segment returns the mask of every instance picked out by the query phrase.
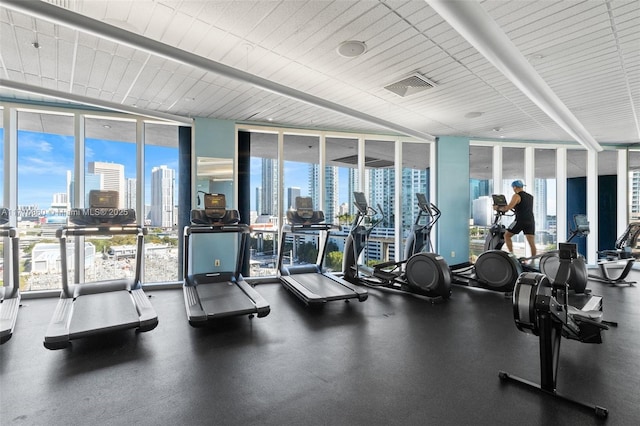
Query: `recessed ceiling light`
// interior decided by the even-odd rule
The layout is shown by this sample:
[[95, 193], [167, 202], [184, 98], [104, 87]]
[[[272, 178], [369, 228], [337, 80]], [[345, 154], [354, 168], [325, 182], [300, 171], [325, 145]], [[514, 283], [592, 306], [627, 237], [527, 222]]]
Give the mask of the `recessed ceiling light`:
[[494, 127], [492, 130], [495, 132], [501, 132], [503, 129], [500, 127]]
[[112, 127], [108, 124], [104, 124], [102, 127], [106, 129], [110, 129]]
[[466, 114], [465, 113], [465, 118], [469, 118], [469, 119], [473, 118], [477, 118], [483, 115], [485, 113], [477, 111], [472, 111], [474, 112], [470, 112]]
[[32, 42], [31, 44], [33, 48], [38, 49], [41, 47], [39, 43], [40, 42], [34, 41], [36, 42]]
[[367, 49], [367, 47], [365, 43], [361, 41], [350, 40], [342, 43], [337, 47], [338, 54], [344, 57], [349, 58], [357, 57], [365, 53]]

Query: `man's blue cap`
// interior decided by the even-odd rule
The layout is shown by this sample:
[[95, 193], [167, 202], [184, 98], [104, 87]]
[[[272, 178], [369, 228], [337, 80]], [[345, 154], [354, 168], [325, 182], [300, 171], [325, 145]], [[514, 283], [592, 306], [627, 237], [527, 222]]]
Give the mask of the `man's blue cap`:
[[521, 188], [525, 186], [523, 182], [520, 180], [516, 180], [511, 183], [512, 188], [513, 187], [516, 187]]

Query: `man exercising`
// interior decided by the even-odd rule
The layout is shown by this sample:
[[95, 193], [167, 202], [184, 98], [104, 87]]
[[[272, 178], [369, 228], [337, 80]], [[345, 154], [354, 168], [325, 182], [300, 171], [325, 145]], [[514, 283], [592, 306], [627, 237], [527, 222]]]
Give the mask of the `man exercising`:
[[524, 184], [521, 180], [515, 180], [511, 184], [514, 194], [511, 200], [507, 206], [494, 206], [494, 209], [505, 212], [513, 209], [515, 213], [515, 219], [507, 229], [504, 236], [506, 245], [509, 252], [513, 252], [512, 236], [523, 232], [530, 247], [532, 256], [536, 256], [535, 235], [535, 223], [533, 211], [533, 196], [523, 190]]

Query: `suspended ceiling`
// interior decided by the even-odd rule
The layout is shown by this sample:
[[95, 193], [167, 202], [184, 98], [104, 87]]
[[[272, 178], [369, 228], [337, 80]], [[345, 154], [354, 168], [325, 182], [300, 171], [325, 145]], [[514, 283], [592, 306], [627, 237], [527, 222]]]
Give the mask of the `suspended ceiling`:
[[[1, 78], [8, 81], [138, 109], [191, 117], [209, 117], [251, 123], [374, 133], [394, 133], [384, 123], [435, 136], [452, 135], [513, 140], [570, 141], [571, 137], [540, 109], [424, 1], [286, 0], [282, 1], [104, 0], [58, 0], [49, 2], [79, 14], [165, 44], [327, 102], [379, 119], [382, 125], [265, 90], [239, 80], [109, 40], [15, 10], [5, 2], [0, 5]], [[640, 2], [636, 0], [538, 1], [483, 1], [479, 3], [591, 135], [601, 144], [633, 144], [639, 142], [638, 114], [640, 104]], [[389, 84], [417, 73], [431, 80], [436, 86], [404, 97], [385, 89]], [[337, 54], [337, 47], [346, 40], [363, 41], [368, 49], [359, 57], [347, 58]], [[39, 94], [1, 88], [0, 94], [5, 100], [52, 100]]]

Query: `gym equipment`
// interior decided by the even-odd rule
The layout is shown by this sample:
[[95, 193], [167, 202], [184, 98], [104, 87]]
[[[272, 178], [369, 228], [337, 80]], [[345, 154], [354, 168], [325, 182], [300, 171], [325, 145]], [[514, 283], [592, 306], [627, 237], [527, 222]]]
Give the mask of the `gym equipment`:
[[[377, 264], [372, 268], [358, 264], [358, 259], [366, 246], [372, 230], [383, 220], [383, 213], [379, 205], [377, 211], [368, 205], [365, 195], [360, 192], [354, 192], [355, 205], [357, 209], [357, 213], [345, 242], [343, 262], [343, 275], [346, 280], [355, 284], [362, 284], [373, 288], [380, 287], [426, 296], [434, 301], [446, 300], [450, 297], [451, 274], [447, 264], [443, 257], [434, 253], [421, 252], [424, 248], [431, 248], [430, 231], [439, 218], [441, 214], [437, 207], [432, 211], [423, 193], [417, 195], [420, 212], [413, 226], [412, 231], [405, 244], [405, 260], [398, 262], [385, 262]], [[428, 217], [425, 224], [420, 223], [423, 217]]]
[[589, 403], [583, 402], [557, 393], [557, 374], [559, 363], [561, 337], [587, 343], [602, 344], [601, 332], [618, 323], [602, 321], [602, 296], [589, 296], [586, 304], [579, 309], [569, 304], [567, 279], [569, 278], [572, 262], [578, 258], [576, 245], [571, 243], [560, 243], [558, 256], [561, 262], [553, 282], [544, 274], [528, 272], [523, 273], [517, 280], [513, 295], [513, 309], [515, 324], [519, 330], [539, 337], [540, 375], [540, 385], [503, 371], [498, 372], [500, 379], [515, 381], [553, 396], [593, 410], [598, 417], [607, 417], [608, 409]]
[[7, 268], [3, 270], [4, 278], [3, 277], [4, 285], [0, 287], [0, 344], [4, 343], [9, 340], [12, 336], [16, 321], [20, 304], [21, 297], [19, 289], [19, 242], [18, 233], [16, 228], [8, 225], [9, 221], [9, 211], [5, 208], [0, 208], [0, 237], [4, 239], [9, 244], [4, 244], [5, 255], [5, 259], [8, 259]]
[[[204, 209], [192, 209], [191, 214], [191, 225], [184, 228], [183, 260], [183, 291], [187, 316], [190, 325], [197, 327], [203, 325], [208, 321], [230, 316], [247, 315], [252, 319], [255, 314], [259, 317], [267, 316], [270, 311], [270, 307], [266, 300], [249, 285], [241, 275], [241, 271], [247, 238], [250, 231], [249, 225], [239, 223], [240, 218], [237, 210], [226, 210], [226, 197], [222, 194], [204, 193]], [[193, 268], [190, 255], [192, 251], [193, 235], [212, 234], [222, 234], [224, 233], [236, 234], [239, 248], [234, 271], [195, 273], [191, 272]]]
[[[601, 282], [614, 286], [619, 285], [627, 285], [632, 286], [638, 282], [634, 281], [627, 281], [626, 278], [631, 270], [635, 261], [635, 256], [639, 255], [633, 253], [633, 248], [638, 246], [638, 240], [640, 237], [640, 222], [634, 222], [629, 224], [624, 233], [617, 239], [614, 250], [606, 250], [598, 252], [598, 264], [600, 271], [600, 275], [589, 274], [589, 278]], [[622, 271], [616, 276], [612, 276], [609, 271], [615, 268]]]
[[[322, 266], [329, 237], [330, 229], [334, 226], [325, 223], [323, 211], [314, 211], [311, 197], [296, 197], [296, 210], [287, 211], [287, 223], [283, 225], [278, 257], [278, 276], [283, 286], [294, 294], [306, 304], [316, 306], [321, 305], [329, 301], [357, 299], [362, 302], [368, 298], [368, 292], [355, 286], [344, 280], [329, 273], [323, 272]], [[290, 265], [284, 265], [284, 249], [287, 235], [296, 236], [310, 236], [320, 239], [316, 264]]]
[[[134, 328], [141, 332], [154, 329], [158, 323], [157, 314], [142, 289], [140, 275], [144, 253], [144, 237], [147, 229], [136, 224], [135, 209], [118, 209], [118, 191], [107, 191], [91, 190], [90, 195], [90, 207], [86, 209], [72, 208], [69, 213], [69, 222], [74, 226], [64, 226], [57, 230], [56, 235], [60, 243], [60, 264], [62, 279], [62, 291], [52, 319], [48, 327], [44, 340], [44, 346], [49, 349], [59, 349], [67, 347], [71, 340], [113, 331]], [[94, 236], [96, 235], [106, 236], [123, 235], [136, 235], [137, 248], [135, 258], [134, 278], [122, 278], [85, 283], [68, 284], [67, 252], [66, 245], [68, 236]]]
[[[485, 239], [484, 247], [485, 251], [476, 258], [475, 263], [465, 262], [451, 266], [452, 278], [452, 283], [467, 286], [484, 288], [490, 290], [507, 293], [512, 292], [517, 278], [522, 272], [522, 265], [513, 254], [501, 250], [504, 243], [505, 226], [500, 223], [505, 212], [496, 210], [493, 222]], [[494, 194], [492, 197], [494, 205], [503, 206], [508, 205], [504, 195]]]
[[633, 258], [640, 258], [640, 222], [631, 222], [621, 236], [617, 239], [613, 250], [598, 251], [598, 257], [608, 260], [626, 259]]
[[[579, 294], [590, 292], [587, 288], [588, 278], [588, 274], [586, 260], [582, 255], [578, 254], [576, 258], [571, 263], [569, 275], [567, 282], [569, 288]], [[538, 268], [527, 266], [522, 268], [530, 272], [540, 272], [544, 274], [548, 277], [556, 277], [560, 263], [559, 254], [559, 250], [552, 250], [531, 258], [524, 258], [520, 259], [521, 263], [534, 258], [539, 258], [539, 264]], [[576, 237], [585, 237], [589, 235], [590, 231], [589, 223], [586, 215], [581, 214], [577, 214], [573, 216], [574, 222], [574, 228], [569, 230], [570, 234], [566, 242], [569, 243]]]
[[[494, 216], [494, 220], [485, 239], [484, 247], [484, 251], [495, 250], [501, 250], [505, 242], [504, 235], [506, 231], [506, 227], [501, 222], [503, 217], [507, 213], [496, 209]], [[503, 207], [508, 205], [506, 198], [503, 194], [492, 194], [493, 206]]]

